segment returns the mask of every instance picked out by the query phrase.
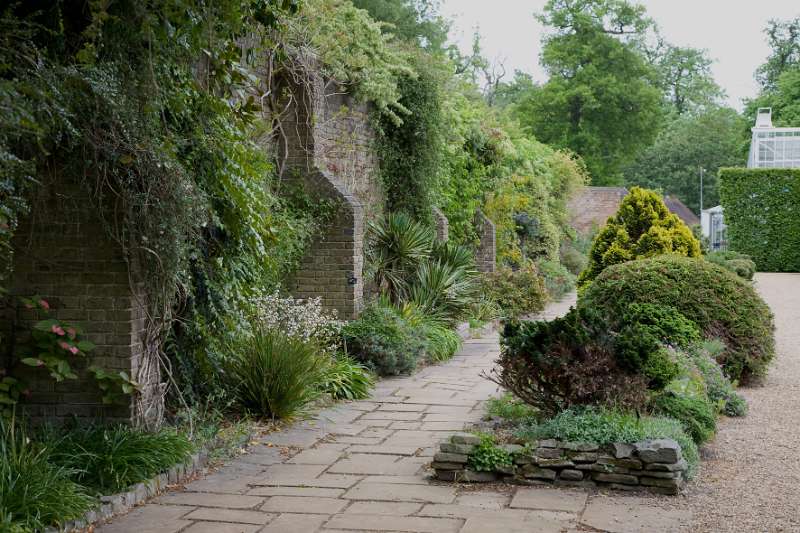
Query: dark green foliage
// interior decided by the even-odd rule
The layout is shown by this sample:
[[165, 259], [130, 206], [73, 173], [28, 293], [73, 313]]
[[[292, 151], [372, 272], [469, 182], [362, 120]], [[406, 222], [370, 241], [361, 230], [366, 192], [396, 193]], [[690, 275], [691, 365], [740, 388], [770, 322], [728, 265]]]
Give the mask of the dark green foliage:
[[496, 445], [494, 437], [490, 435], [482, 434], [480, 442], [469, 455], [467, 466], [474, 471], [494, 471], [499, 467], [512, 465], [512, 457], [510, 453]]
[[324, 393], [330, 395], [332, 399], [354, 400], [367, 398], [374, 383], [374, 378], [366, 367], [347, 356], [341, 354], [336, 356], [324, 372], [319, 388]]
[[501, 316], [505, 318], [516, 319], [542, 311], [548, 298], [543, 280], [534, 264], [529, 263], [516, 270], [506, 267], [500, 267], [494, 272], [485, 274], [482, 279], [482, 292], [488, 296], [500, 308]]
[[698, 445], [705, 443], [713, 436], [716, 430], [716, 410], [707, 397], [700, 395], [694, 397], [665, 391], [656, 395], [652, 401], [654, 410], [658, 413], [677, 420], [683, 424], [687, 432]]
[[657, 134], [662, 111], [661, 91], [656, 86], [656, 72], [637, 47], [638, 38], [621, 39], [614, 33], [643, 37], [653, 22], [645, 16], [643, 7], [623, 1], [566, 2], [551, 0], [545, 6], [539, 21], [553, 30], [544, 38], [541, 62], [549, 76], [547, 83], [528, 92], [515, 107], [515, 113], [523, 125], [529, 127], [537, 139], [548, 144], [572, 150], [584, 159], [595, 185], [619, 184], [621, 169], [635, 157], [636, 153], [650, 144]]
[[672, 307], [686, 318], [695, 323], [704, 336], [721, 338], [727, 348], [719, 356], [718, 360], [730, 379], [745, 381], [764, 375], [775, 351], [773, 318], [769, 308], [756, 292], [751, 285], [734, 274], [704, 260], [665, 255], [649, 259], [633, 261], [607, 268], [584, 293], [579, 303], [579, 308], [598, 311], [602, 316], [622, 316], [631, 303], [653, 304]]
[[683, 455], [689, 465], [690, 476], [694, 471], [699, 461], [699, 454], [697, 446], [693, 440], [686, 432], [680, 422], [666, 417], [641, 417], [633, 413], [603, 408], [567, 409], [554, 417], [537, 424], [521, 427], [516, 436], [525, 439], [534, 439], [553, 438], [564, 441], [579, 442], [593, 442], [603, 445], [618, 442], [632, 443], [646, 439], [667, 438], [673, 439], [680, 444]]
[[544, 281], [545, 287], [551, 300], [558, 300], [570, 292], [575, 288], [576, 276], [569, 271], [563, 264], [557, 261], [538, 261], [537, 268]]
[[290, 418], [301, 413], [308, 404], [317, 398], [329, 362], [325, 356], [320, 356], [318, 348], [314, 344], [295, 338], [291, 338], [280, 332], [265, 329], [253, 322], [253, 333], [236, 338], [227, 345], [228, 355], [225, 365], [228, 387], [241, 407], [256, 416], [281, 419]]
[[349, 323], [343, 328], [342, 333], [348, 353], [380, 375], [394, 375], [411, 372], [415, 367], [417, 362], [425, 353], [426, 342], [411, 325], [400, 314], [394, 307], [385, 303], [376, 302], [366, 308], [356, 320]]
[[430, 315], [445, 321], [453, 321], [463, 318], [477, 297], [477, 275], [472, 254], [467, 248], [453, 243], [435, 243], [432, 230], [403, 213], [391, 213], [380, 221], [370, 224], [367, 239], [367, 266], [377, 285], [393, 304], [398, 305], [412, 303]]
[[605, 324], [589, 312], [580, 313], [573, 309], [566, 316], [547, 322], [506, 323], [502, 339], [502, 350], [498, 363], [499, 369], [494, 370], [491, 379], [546, 416], [552, 416], [566, 408], [577, 405], [615, 405], [639, 409], [645, 405], [648, 380], [640, 374], [628, 372], [620, 366], [614, 354], [613, 334]]
[[187, 437], [170, 429], [165, 429], [153, 433], [121, 425], [109, 427], [97, 425], [86, 428], [73, 429], [60, 436], [53, 435], [47, 439], [52, 449], [50, 460], [54, 464], [74, 472], [73, 479], [97, 494], [111, 494], [125, 490], [132, 485], [149, 479], [188, 459], [194, 447]]
[[417, 267], [431, 256], [434, 238], [432, 229], [414, 220], [410, 215], [401, 212], [389, 214], [380, 221], [372, 221], [368, 228], [366, 248], [367, 267], [370, 275], [381, 290], [394, 303], [399, 302], [408, 288], [409, 280], [416, 272]]
[[724, 374], [720, 366], [715, 359], [725, 348], [721, 341], [711, 340], [690, 347], [685, 352], [702, 376], [705, 383], [707, 393], [709, 400], [717, 405], [717, 409], [728, 416], [735, 417], [745, 416], [747, 412], [747, 401], [735, 391], [733, 384]]
[[720, 170], [720, 185], [722, 204], [724, 208], [730, 248], [752, 257], [759, 271], [800, 272], [800, 211], [797, 207], [800, 203], [800, 169], [743, 169], [727, 168]]
[[756, 267], [755, 262], [747, 255], [732, 251], [718, 251], [704, 255], [705, 259], [735, 273], [746, 280], [752, 280], [755, 273]]
[[697, 326], [682, 315], [675, 308], [654, 304], [644, 304], [634, 303], [625, 308], [621, 316], [605, 318], [607, 325], [619, 333], [615, 340], [615, 354], [622, 367], [634, 372], [642, 372], [650, 381], [650, 388], [661, 389], [678, 374], [680, 369], [677, 363], [662, 346], [666, 344], [678, 347], [685, 347], [700, 339]]
[[377, 147], [380, 158], [381, 173], [387, 196], [387, 206], [390, 211], [405, 211], [420, 219], [426, 220], [430, 219], [440, 162], [442, 141], [442, 127], [440, 86], [435, 67], [420, 53], [412, 64], [417, 76], [406, 74], [400, 77], [398, 87], [401, 94], [400, 103], [410, 112], [402, 117], [402, 123], [398, 124], [389, 117], [380, 117]]
[[630, 186], [637, 186], [661, 190], [665, 194], [676, 196], [695, 213], [699, 213], [700, 179], [700, 168], [706, 169], [703, 178], [703, 195], [704, 209], [719, 204], [719, 195], [717, 173], [719, 168], [744, 165], [747, 159], [745, 129], [751, 127], [734, 109], [714, 107], [699, 114], [689, 114], [679, 117], [668, 123], [652, 145], [642, 151], [633, 163], [625, 169], [625, 183]]
[[387, 23], [383, 30], [392, 33], [399, 37], [409, 40], [432, 51], [440, 51], [447, 39], [448, 23], [438, 15], [436, 2], [429, 0], [354, 0], [353, 3], [356, 7], [367, 10], [373, 19]]
[[75, 483], [73, 479], [86, 466], [81, 464], [75, 469], [51, 462], [52, 453], [59, 450], [55, 447], [30, 440], [21, 426], [12, 419], [0, 418], [0, 530], [15, 533], [24, 533], [43, 530], [58, 523], [80, 517], [95, 502], [83, 487]]

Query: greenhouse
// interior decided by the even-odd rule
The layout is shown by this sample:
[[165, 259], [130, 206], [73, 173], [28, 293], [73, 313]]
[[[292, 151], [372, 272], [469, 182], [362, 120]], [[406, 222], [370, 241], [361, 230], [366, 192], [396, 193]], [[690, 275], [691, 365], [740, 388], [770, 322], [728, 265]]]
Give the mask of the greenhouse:
[[773, 127], [771, 116], [772, 112], [771, 108], [759, 108], [755, 126], [752, 128], [753, 136], [747, 166], [751, 168], [800, 168], [800, 127], [789, 128], [785, 127]]

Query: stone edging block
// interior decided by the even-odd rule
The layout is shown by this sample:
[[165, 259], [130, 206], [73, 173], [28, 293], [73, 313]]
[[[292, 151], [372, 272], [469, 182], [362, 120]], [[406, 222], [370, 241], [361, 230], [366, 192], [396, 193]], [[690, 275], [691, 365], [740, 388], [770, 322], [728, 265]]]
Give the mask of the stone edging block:
[[501, 481], [517, 484], [534, 484], [549, 483], [560, 486], [587, 487], [604, 487], [619, 490], [645, 490], [657, 493], [675, 495], [682, 489], [687, 478], [688, 465], [682, 456], [680, 445], [672, 439], [653, 439], [632, 443], [614, 443], [605, 447], [587, 442], [563, 442], [553, 439], [545, 439], [523, 446], [511, 444], [500, 446], [512, 456], [512, 465], [498, 465], [492, 472], [474, 471], [469, 468], [469, 459], [480, 439], [474, 435], [460, 432], [440, 444], [431, 466], [436, 472], [436, 478], [441, 481], [470, 482], [492, 482]]

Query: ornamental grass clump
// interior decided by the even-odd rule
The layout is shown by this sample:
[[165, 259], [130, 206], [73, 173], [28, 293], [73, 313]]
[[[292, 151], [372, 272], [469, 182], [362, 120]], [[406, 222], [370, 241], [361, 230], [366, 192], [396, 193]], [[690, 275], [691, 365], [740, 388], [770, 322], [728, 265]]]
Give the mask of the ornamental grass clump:
[[81, 516], [95, 501], [84, 488], [75, 482], [73, 477], [81, 471], [51, 462], [52, 447], [31, 440], [21, 426], [11, 419], [0, 416], [0, 530], [14, 532], [42, 531], [49, 527]]
[[238, 337], [228, 345], [228, 358], [224, 364], [229, 389], [240, 406], [255, 416], [274, 419], [287, 419], [302, 413], [305, 408], [320, 395], [320, 388], [330, 361], [329, 357], [321, 354], [316, 345], [262, 326], [255, 323], [251, 334]]
[[675, 215], [669, 212], [660, 195], [654, 191], [632, 186], [629, 193], [623, 200], [615, 216], [610, 219], [597, 235], [590, 250], [588, 264], [577, 280], [579, 288], [584, 289], [607, 267], [633, 260], [665, 254], [693, 257], [699, 257], [701, 252], [699, 242], [693, 235], [690, 229]]
[[72, 479], [96, 494], [110, 494], [122, 491], [134, 484], [148, 480], [177, 464], [185, 462], [194, 450], [194, 446], [186, 436], [171, 429], [150, 432], [122, 425], [108, 426], [96, 425], [91, 427], [71, 429], [59, 437], [54, 431], [44, 437], [51, 448], [50, 460], [53, 464], [73, 472]]

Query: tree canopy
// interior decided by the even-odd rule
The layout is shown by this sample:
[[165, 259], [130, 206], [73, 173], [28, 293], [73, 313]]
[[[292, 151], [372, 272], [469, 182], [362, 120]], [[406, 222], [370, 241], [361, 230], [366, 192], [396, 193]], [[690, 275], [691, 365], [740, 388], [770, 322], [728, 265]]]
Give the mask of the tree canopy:
[[654, 144], [647, 148], [637, 157], [636, 161], [625, 169], [625, 180], [627, 184], [656, 189], [677, 197], [695, 212], [699, 212], [700, 169], [705, 169], [704, 186], [704, 207], [718, 205], [717, 172], [720, 167], [743, 166], [746, 160], [746, 122], [734, 109], [718, 106], [696, 115], [684, 115], [670, 122], [658, 136]]

